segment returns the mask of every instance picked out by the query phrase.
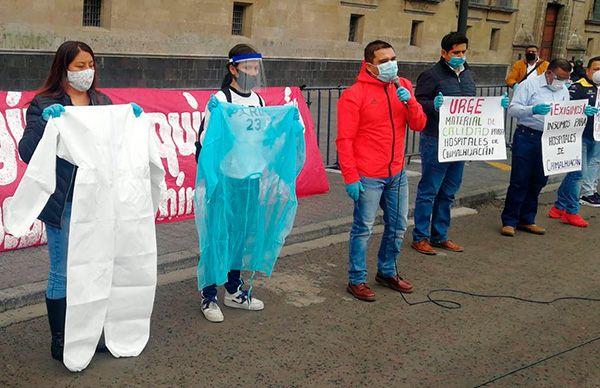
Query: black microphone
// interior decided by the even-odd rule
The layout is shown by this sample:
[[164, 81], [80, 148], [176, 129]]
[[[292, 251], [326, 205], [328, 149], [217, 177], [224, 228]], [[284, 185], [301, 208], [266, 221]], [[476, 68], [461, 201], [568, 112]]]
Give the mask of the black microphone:
[[[401, 87], [398, 76], [396, 76], [396, 77], [392, 79], [392, 81], [398, 90]], [[408, 105], [407, 101], [402, 101], [405, 105], [408, 109]]]

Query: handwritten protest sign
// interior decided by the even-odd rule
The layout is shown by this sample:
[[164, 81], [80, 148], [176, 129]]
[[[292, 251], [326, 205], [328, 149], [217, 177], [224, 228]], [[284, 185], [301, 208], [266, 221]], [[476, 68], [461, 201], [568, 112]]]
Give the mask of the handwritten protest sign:
[[497, 160], [506, 159], [506, 151], [503, 108], [501, 106], [501, 97], [444, 97], [444, 103], [440, 109], [438, 158], [439, 162], [444, 162], [474, 160]]
[[544, 122], [544, 129], [541, 140], [542, 142], [542, 157], [545, 176], [581, 170], [582, 164], [582, 136], [587, 120], [584, 111], [587, 104], [587, 100], [574, 100], [572, 101], [556, 102], [551, 104], [552, 108], [549, 114], [545, 115]]

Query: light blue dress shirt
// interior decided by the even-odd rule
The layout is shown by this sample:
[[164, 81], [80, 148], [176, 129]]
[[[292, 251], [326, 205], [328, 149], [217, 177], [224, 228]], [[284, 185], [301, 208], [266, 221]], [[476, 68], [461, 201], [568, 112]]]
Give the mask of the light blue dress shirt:
[[545, 77], [545, 73], [535, 77], [531, 77], [519, 84], [508, 109], [508, 114], [517, 119], [519, 125], [525, 126], [538, 131], [543, 131], [544, 115], [534, 115], [532, 111], [533, 107], [537, 104], [567, 101], [570, 99], [568, 89], [565, 87], [557, 91], [552, 90], [549, 86]]

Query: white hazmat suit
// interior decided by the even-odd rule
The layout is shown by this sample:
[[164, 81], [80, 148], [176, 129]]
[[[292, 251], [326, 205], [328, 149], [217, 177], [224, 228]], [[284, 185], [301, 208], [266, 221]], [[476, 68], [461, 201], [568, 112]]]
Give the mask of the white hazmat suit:
[[157, 251], [154, 217], [158, 208], [165, 173], [157, 149], [154, 128], [144, 115], [136, 119], [130, 105], [67, 107], [61, 117], [50, 119], [6, 213], [5, 225], [8, 232], [16, 236], [25, 234], [55, 189], [55, 170], [56, 156], [66, 160], [78, 167], [74, 188], [67, 263], [67, 305], [63, 362], [70, 371], [81, 371], [90, 363], [103, 330], [107, 347], [115, 357], [139, 356], [148, 341], [151, 316], [156, 286]]

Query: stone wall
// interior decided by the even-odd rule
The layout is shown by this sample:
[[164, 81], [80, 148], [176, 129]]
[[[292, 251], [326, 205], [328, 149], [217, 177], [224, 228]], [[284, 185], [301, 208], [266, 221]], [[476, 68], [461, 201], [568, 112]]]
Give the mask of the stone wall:
[[[218, 88], [225, 73], [225, 58], [184, 57], [128, 56], [102, 55], [97, 58], [98, 75], [101, 87], [195, 88]], [[270, 86], [295, 85], [318, 86], [325, 87], [351, 84], [357, 76], [361, 62], [349, 60], [334, 60], [266, 59], [265, 64], [267, 80]], [[30, 90], [38, 88], [47, 76], [53, 57], [52, 53], [13, 53], [0, 52], [0, 90]], [[507, 65], [475, 65], [473, 67], [479, 85], [502, 85], [506, 73]], [[433, 63], [399, 62], [400, 75], [409, 79], [415, 84], [418, 75]]]

